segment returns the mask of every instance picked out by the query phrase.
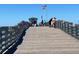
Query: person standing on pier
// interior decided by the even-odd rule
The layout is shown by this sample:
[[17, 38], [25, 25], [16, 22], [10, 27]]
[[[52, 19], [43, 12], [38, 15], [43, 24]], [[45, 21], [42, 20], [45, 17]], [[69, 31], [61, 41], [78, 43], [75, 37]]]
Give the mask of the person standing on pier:
[[56, 28], [56, 18], [54, 17], [50, 19], [49, 24], [50, 26]]

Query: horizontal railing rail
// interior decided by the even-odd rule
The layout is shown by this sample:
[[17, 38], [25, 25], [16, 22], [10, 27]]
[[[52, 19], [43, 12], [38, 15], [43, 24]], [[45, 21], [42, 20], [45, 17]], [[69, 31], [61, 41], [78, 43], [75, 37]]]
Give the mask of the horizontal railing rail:
[[59, 20], [57, 21], [56, 22], [56, 27], [59, 28], [65, 32], [73, 36], [78, 39], [79, 39], [79, 24], [72, 25], [74, 24], [71, 22], [64, 21], [60, 20]]
[[20, 45], [19, 40], [22, 40], [20, 39], [24, 32], [29, 28], [29, 24], [25, 23], [21, 23], [21, 24], [16, 25], [18, 26], [5, 27], [0, 27], [0, 54], [5, 53], [9, 48], [15, 46], [13, 45], [18, 44], [19, 46], [19, 43]]

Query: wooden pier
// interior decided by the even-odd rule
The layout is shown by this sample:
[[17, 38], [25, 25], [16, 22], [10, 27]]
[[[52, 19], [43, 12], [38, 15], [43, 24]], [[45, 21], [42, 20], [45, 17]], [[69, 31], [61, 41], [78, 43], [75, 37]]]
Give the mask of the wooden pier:
[[73, 37], [60, 29], [56, 28], [48, 27], [30, 27], [26, 32], [25, 36], [23, 37], [23, 41], [21, 45], [18, 46], [16, 51], [15, 54], [24, 54], [28, 53], [31, 54], [29, 53], [36, 54], [42, 54], [40, 53], [44, 54], [46, 53], [47, 54], [54, 53], [58, 54], [59, 53], [63, 54], [64, 53], [79, 53], [79, 40], [74, 37]]

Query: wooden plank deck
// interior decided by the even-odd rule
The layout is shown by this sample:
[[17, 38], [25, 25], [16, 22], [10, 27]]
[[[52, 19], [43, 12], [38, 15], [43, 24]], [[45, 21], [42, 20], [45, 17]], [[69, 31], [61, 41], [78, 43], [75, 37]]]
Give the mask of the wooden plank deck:
[[79, 40], [74, 38], [74, 37], [71, 36], [62, 31], [63, 30], [57, 29], [46, 27], [30, 27], [27, 31], [25, 36], [22, 38], [24, 39], [21, 45], [19, 45], [15, 53], [16, 54], [25, 54], [29, 53], [34, 54], [44, 54], [47, 53], [45, 54], [57, 53], [55, 54], [62, 53], [79, 53]]

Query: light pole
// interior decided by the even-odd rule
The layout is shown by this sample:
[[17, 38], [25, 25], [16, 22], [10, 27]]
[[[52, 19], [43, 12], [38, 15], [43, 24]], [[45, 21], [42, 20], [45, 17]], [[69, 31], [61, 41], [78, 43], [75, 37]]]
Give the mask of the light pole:
[[[43, 5], [41, 6], [42, 10], [42, 14], [43, 13], [41, 16], [41, 20], [44, 21], [45, 19], [44, 18], [47, 17], [43, 14], [47, 12], [45, 12], [45, 11], [47, 7], [47, 5]], [[44, 16], [45, 16], [46, 17], [44, 17]]]

